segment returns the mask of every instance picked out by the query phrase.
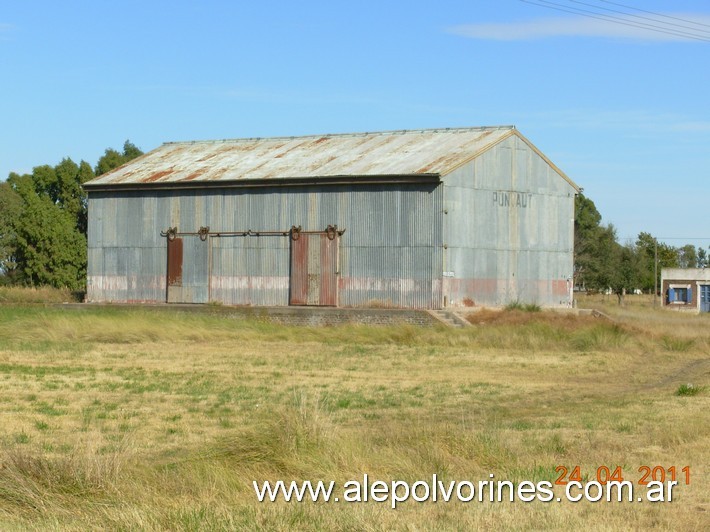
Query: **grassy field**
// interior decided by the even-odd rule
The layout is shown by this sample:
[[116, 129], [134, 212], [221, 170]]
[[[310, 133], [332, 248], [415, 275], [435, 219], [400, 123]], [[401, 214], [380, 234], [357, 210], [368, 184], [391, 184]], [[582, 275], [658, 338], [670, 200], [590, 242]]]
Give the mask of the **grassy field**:
[[[434, 530], [493, 528], [518, 529], [706, 529], [710, 520], [707, 474], [710, 458], [710, 317], [661, 312], [631, 300], [621, 309], [614, 300], [581, 302], [602, 308], [616, 320], [542, 312], [479, 312], [468, 329], [347, 326], [315, 329], [286, 327], [232, 319], [216, 314], [100, 308], [77, 311], [12, 303], [0, 307], [0, 530], [92, 529], [203, 530], [237, 529]], [[335, 480], [341, 485], [349, 479], [428, 480], [435, 473], [444, 480], [468, 480], [555, 481], [559, 466], [579, 467], [585, 479], [594, 479], [599, 466], [622, 467], [626, 480], [638, 481], [641, 466], [691, 467], [691, 483], [677, 486], [672, 503], [473, 502], [401, 503], [395, 511], [386, 503], [258, 503], [251, 480]]]

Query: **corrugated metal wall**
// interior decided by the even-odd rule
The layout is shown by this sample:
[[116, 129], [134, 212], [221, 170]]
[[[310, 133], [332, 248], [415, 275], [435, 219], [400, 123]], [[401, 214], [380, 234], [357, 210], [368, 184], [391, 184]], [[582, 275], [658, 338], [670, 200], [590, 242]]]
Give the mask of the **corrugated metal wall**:
[[290, 303], [292, 305], [304, 305], [337, 306], [338, 300], [338, 284], [339, 250], [338, 246], [339, 240], [337, 232], [330, 233], [317, 233], [305, 234], [295, 233], [291, 241]]
[[[204, 240], [197, 236], [192, 235], [177, 239], [168, 243], [168, 263], [167, 268], [168, 286], [167, 301], [173, 303], [209, 303], [210, 267], [210, 251], [211, 244], [208, 240]], [[172, 249], [179, 242], [180, 255]], [[178, 280], [177, 275], [173, 275], [173, 270], [179, 270], [181, 275]]]
[[443, 267], [444, 294], [449, 306], [502, 305], [516, 301], [538, 304], [544, 306], [567, 306], [571, 304], [571, 278], [573, 271], [573, 227], [575, 190], [541, 157], [519, 137], [511, 137], [456, 171], [443, 178], [445, 191], [444, 241], [446, 245]]
[[[180, 232], [194, 232], [207, 225], [211, 231], [286, 231], [293, 226], [301, 226], [304, 231], [323, 231], [330, 224], [346, 230], [339, 242], [338, 298], [340, 306], [371, 306], [421, 308], [438, 308], [441, 304], [442, 227], [441, 220], [443, 189], [432, 184], [291, 187], [106, 193], [91, 192], [89, 202], [89, 251], [88, 298], [93, 301], [165, 301], [167, 296], [167, 241], [159, 232], [177, 226]], [[183, 236], [182, 294], [176, 297], [197, 302], [209, 300], [241, 305], [289, 305], [291, 243], [289, 236], [211, 236], [204, 242], [195, 236]]]

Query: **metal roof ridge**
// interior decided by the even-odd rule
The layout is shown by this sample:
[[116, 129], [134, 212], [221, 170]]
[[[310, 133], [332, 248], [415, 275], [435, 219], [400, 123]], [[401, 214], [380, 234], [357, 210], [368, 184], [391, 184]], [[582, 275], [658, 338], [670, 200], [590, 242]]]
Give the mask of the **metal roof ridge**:
[[338, 138], [376, 136], [387, 136], [423, 133], [462, 133], [478, 131], [501, 130], [516, 130], [516, 125], [499, 125], [493, 126], [452, 127], [393, 130], [361, 132], [318, 134], [286, 136], [262, 137], [251, 137], [241, 138], [182, 141], [167, 141], [163, 143], [164, 146], [173, 145], [189, 145], [208, 144], [231, 143], [262, 141], [266, 140], [271, 141], [284, 141], [302, 139]]

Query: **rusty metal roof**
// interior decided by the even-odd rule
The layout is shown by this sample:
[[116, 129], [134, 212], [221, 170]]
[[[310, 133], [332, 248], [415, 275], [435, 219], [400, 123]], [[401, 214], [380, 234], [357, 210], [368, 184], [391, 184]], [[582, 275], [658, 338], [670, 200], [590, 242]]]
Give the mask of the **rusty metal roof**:
[[492, 127], [394, 131], [387, 132], [245, 139], [166, 143], [154, 150], [116, 169], [86, 183], [88, 187], [164, 184], [212, 183], [306, 178], [404, 176], [421, 176], [444, 175], [471, 160], [493, 145], [514, 134], [524, 138], [511, 126]]

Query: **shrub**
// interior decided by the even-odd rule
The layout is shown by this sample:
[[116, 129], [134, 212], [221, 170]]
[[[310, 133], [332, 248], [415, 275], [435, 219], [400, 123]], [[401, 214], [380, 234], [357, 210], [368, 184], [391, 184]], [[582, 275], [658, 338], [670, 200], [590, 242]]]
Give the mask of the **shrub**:
[[527, 312], [539, 312], [541, 309], [540, 305], [533, 303], [524, 303], [517, 300], [507, 304], [504, 309], [507, 311], [512, 311], [517, 310]]
[[685, 352], [689, 350], [694, 344], [694, 339], [688, 339], [680, 338], [669, 336], [662, 336], [661, 342], [664, 348], [665, 349], [672, 352]]
[[675, 393], [676, 396], [694, 396], [704, 392], [705, 388], [704, 386], [699, 386], [690, 383], [686, 384], [681, 384], [678, 388]]

